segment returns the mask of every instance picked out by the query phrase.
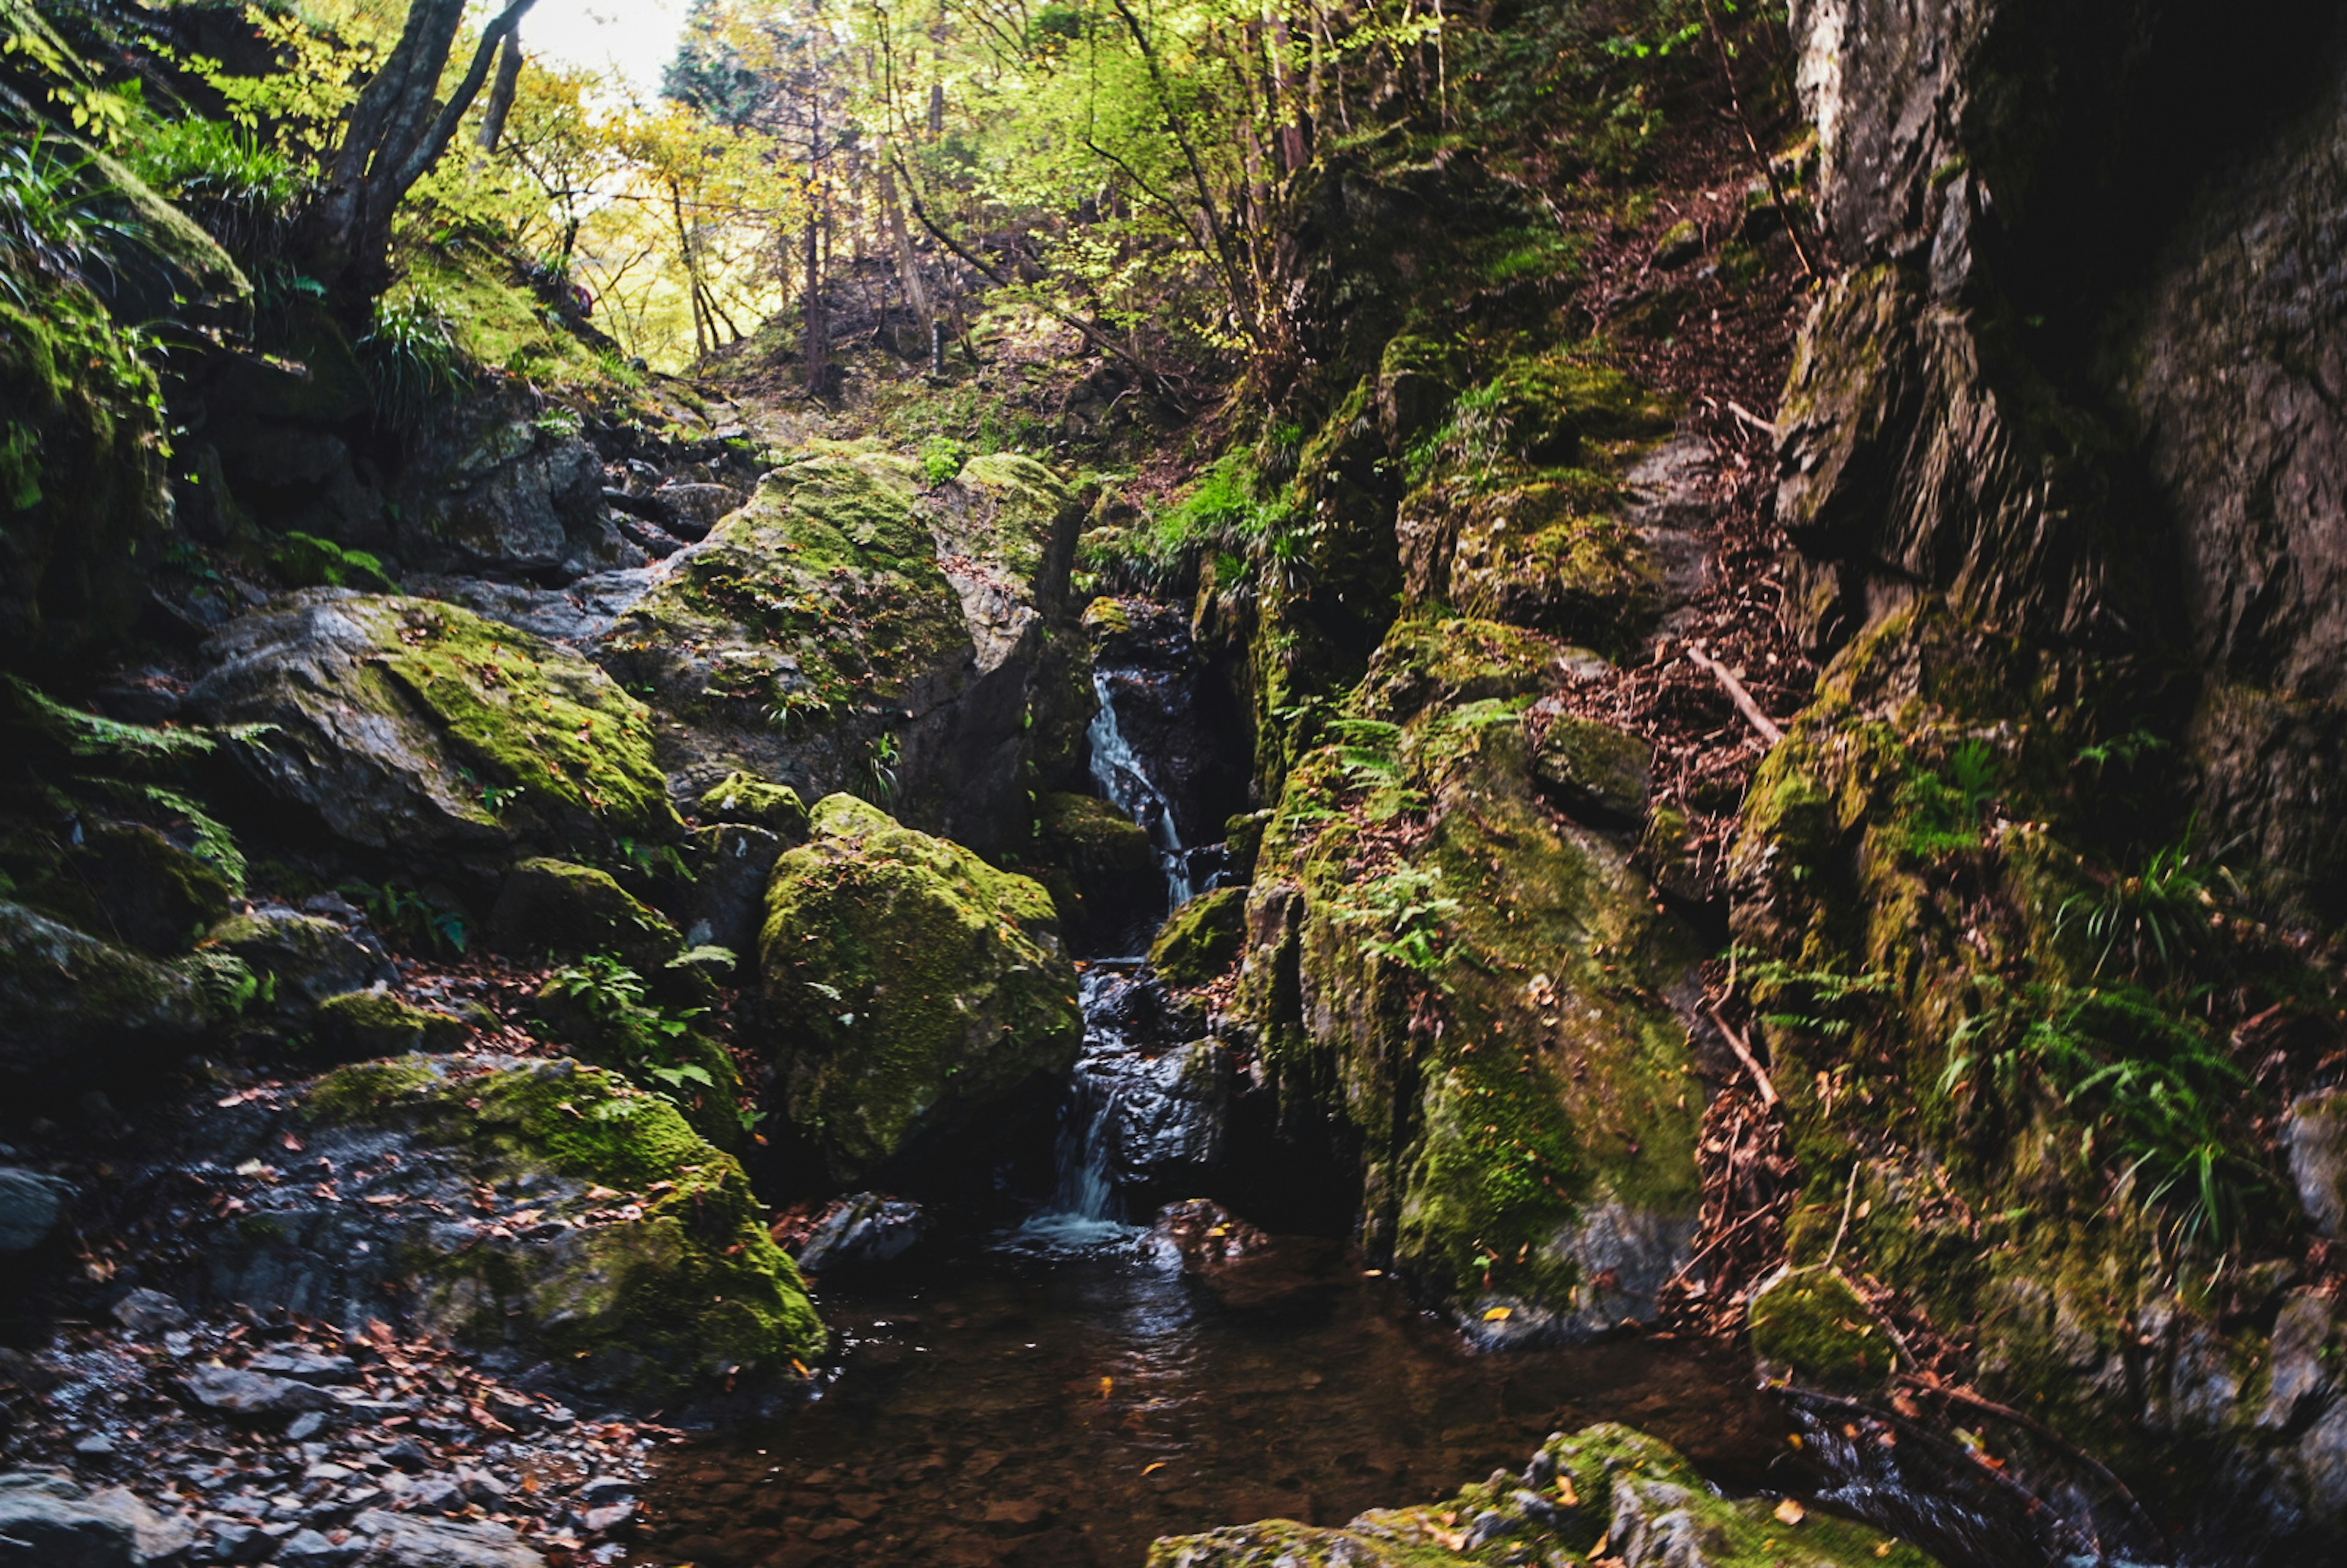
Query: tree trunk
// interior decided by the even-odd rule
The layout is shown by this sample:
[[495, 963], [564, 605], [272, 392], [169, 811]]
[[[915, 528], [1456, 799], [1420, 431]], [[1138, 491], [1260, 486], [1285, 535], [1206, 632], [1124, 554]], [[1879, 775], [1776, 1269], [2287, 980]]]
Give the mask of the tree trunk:
[[507, 35], [500, 56], [497, 77], [489, 96], [478, 139], [479, 147], [487, 153], [494, 154], [497, 149], [507, 119], [516, 98], [524, 56], [518, 28]]
[[894, 246], [901, 286], [918, 323], [925, 329], [933, 321], [933, 308], [895, 189], [894, 173], [884, 160], [877, 171], [879, 200]]

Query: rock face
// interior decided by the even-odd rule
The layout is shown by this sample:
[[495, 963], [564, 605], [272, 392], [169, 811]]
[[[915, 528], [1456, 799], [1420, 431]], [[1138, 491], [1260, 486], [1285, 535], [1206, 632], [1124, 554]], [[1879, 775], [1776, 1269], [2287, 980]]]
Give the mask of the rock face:
[[0, 1254], [25, 1253], [37, 1246], [54, 1233], [74, 1190], [69, 1184], [53, 1176], [12, 1166], [0, 1166]]
[[1073, 970], [1061, 952], [1051, 902], [1036, 882], [997, 870], [961, 846], [910, 830], [855, 796], [831, 795], [814, 809], [808, 843], [782, 856], [773, 873], [760, 948], [764, 993], [774, 1024], [777, 1100], [784, 1117], [818, 1153], [834, 1178], [846, 1183], [884, 1168], [921, 1143], [961, 1131], [1034, 1077], [1062, 1075], [1073, 1061], [1081, 1034]]
[[1932, 1560], [1915, 1548], [1854, 1523], [1767, 1500], [1732, 1501], [1718, 1496], [1675, 1450], [1628, 1428], [1608, 1424], [1551, 1438], [1519, 1476], [1500, 1471], [1437, 1505], [1371, 1511], [1338, 1531], [1276, 1521], [1156, 1541], [1148, 1556], [1148, 1568], [1441, 1568], [1447, 1564], [1532, 1564], [1602, 1555], [1627, 1568], [1728, 1568], [1762, 1562], [1788, 1568], [1857, 1568], [1875, 1562], [1929, 1568]]
[[174, 1559], [192, 1543], [188, 1531], [167, 1522], [120, 1488], [91, 1494], [67, 1477], [36, 1472], [0, 1474], [0, 1563], [11, 1568], [144, 1568], [147, 1563]]
[[[1701, 1100], [1686, 1093], [1689, 1024], [1670, 999], [1690, 997], [1703, 944], [1675, 917], [1659, 911], [1623, 842], [1557, 819], [1540, 802], [1519, 712], [1525, 699], [1590, 655], [1515, 627], [1454, 619], [1397, 623], [1352, 700], [1358, 742], [1306, 754], [1288, 774], [1281, 805], [1266, 829], [1251, 891], [1237, 1009], [1251, 1021], [1286, 1118], [1329, 1122], [1363, 1162], [1366, 1249], [1427, 1281], [1480, 1337], [1507, 1340], [1583, 1337], [1653, 1315], [1655, 1292], [1688, 1254], [1696, 1220], [1695, 1141]], [[1423, 796], [1430, 829], [1399, 862], [1361, 876], [1362, 838], [1395, 798]], [[1442, 995], [1443, 1028], [1413, 1021], [1422, 984]]]
[[[2301, 1242], [2254, 1122], [2283, 1133], [2309, 1224], [2338, 1223], [2319, 1079], [2253, 1086], [2233, 1068], [2301, 1027], [2335, 1050], [2337, 1024], [2278, 1004], [2314, 974], [2278, 957], [2238, 1018], [2210, 1021], [2191, 999], [2255, 947], [2202, 901], [2241, 898], [2277, 930], [2336, 928], [2347, 845], [2332, 802], [2347, 684], [2339, 593], [2347, 560], [2347, 432], [2332, 405], [2347, 291], [2335, 261], [2347, 108], [2347, 26], [2332, 8], [2291, 9], [2296, 48], [2283, 60], [2200, 0], [2106, 0], [2061, 11], [2006, 2], [1924, 9], [1868, 0], [1809, 0], [1793, 9], [1803, 91], [1820, 141], [1816, 205], [1842, 265], [1812, 308], [1780, 408], [1778, 517], [1799, 552], [1796, 612], [1829, 663], [1816, 701], [1756, 778], [1730, 862], [1735, 936], [1762, 962], [1753, 986], [1808, 1191], [1789, 1227], [1794, 1278], [1814, 1285], [1846, 1191], [1858, 1198], [1841, 1265], [1899, 1289], [1939, 1324], [1980, 1324], [1980, 1389], [2034, 1415], [2139, 1486], [2168, 1486], [2146, 1455], [2196, 1444], [2224, 1456], [2209, 1486], [2176, 1501], [2176, 1529], [2223, 1537], [2228, 1507], [2273, 1520], [2278, 1551], [2335, 1555], [2347, 1526], [2335, 1442], [2298, 1381], [2278, 1397], [2253, 1373], [2340, 1332], [2291, 1293]], [[2216, 1176], [2185, 1195], [2186, 1136], [2126, 1095], [2067, 1094], [2109, 1062], [2179, 1082], [2216, 1061], [2188, 1132]], [[2170, 864], [2202, 888], [2167, 953], [2147, 938], [2141, 890]], [[2211, 1298], [2152, 1260], [2165, 1248], [2214, 1260], [2257, 1285]], [[1829, 1376], [1851, 1345], [1816, 1358], [1813, 1329], [1846, 1313], [1788, 1312], [1788, 1359]], [[1950, 1205], [1976, 1215], [2026, 1213], [1984, 1251]], [[2083, 938], [2088, 910], [2117, 940]]]
[[1164, 912], [1163, 873], [1147, 832], [1109, 803], [1091, 795], [1055, 793], [1043, 795], [1037, 804], [1038, 875], [1050, 891], [1071, 950], [1082, 956], [1119, 956], [1140, 950]]
[[1244, 948], [1245, 932], [1245, 892], [1239, 888], [1217, 888], [1193, 898], [1170, 916], [1150, 948], [1151, 968], [1170, 985], [1185, 988], [1204, 985], [1228, 973]]
[[[286, 1178], [258, 1178], [235, 1220], [205, 1235], [203, 1265], [213, 1295], [264, 1309], [278, 1306], [358, 1328], [390, 1304], [401, 1305], [418, 1328], [477, 1347], [555, 1360], [584, 1386], [656, 1400], [713, 1395], [733, 1376], [789, 1382], [792, 1358], [816, 1355], [825, 1337], [791, 1262], [772, 1244], [740, 1166], [692, 1132], [672, 1106], [602, 1071], [557, 1060], [497, 1065], [411, 1056], [337, 1070], [279, 1107], [245, 1105], [207, 1114], [196, 1136], [223, 1162], [307, 1160]], [[282, 1134], [298, 1127], [304, 1153], [288, 1156]]]
[[494, 853], [519, 841], [590, 845], [621, 835], [658, 840], [682, 833], [656, 764], [645, 709], [576, 653], [441, 602], [313, 589], [232, 623], [205, 648], [212, 668], [188, 695], [190, 709], [220, 723], [268, 725], [235, 743], [236, 757], [257, 785], [278, 804], [302, 812], [347, 845], [422, 857], [436, 852]]
[[[1066, 492], [1046, 469], [1023, 460], [994, 459], [934, 508], [923, 500], [910, 459], [821, 443], [764, 478], [747, 503], [672, 561], [671, 575], [599, 641], [597, 658], [684, 725], [673, 737], [684, 773], [702, 790], [733, 769], [789, 785], [808, 798], [845, 787], [885, 794], [906, 819], [983, 848], [1024, 837], [1029, 820], [1021, 768], [1052, 730], [1051, 692], [1068, 682], [1053, 629], [1063, 610], [1070, 548], [1058, 542]], [[954, 530], [941, 544], [938, 518]]]

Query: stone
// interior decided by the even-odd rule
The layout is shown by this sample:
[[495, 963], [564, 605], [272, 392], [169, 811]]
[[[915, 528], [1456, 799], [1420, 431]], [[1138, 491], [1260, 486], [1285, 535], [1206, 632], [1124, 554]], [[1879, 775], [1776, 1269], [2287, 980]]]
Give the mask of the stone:
[[451, 1051], [461, 1048], [472, 1030], [465, 1021], [450, 1015], [417, 1007], [384, 990], [365, 990], [332, 996], [314, 1009], [310, 1036], [312, 1050], [328, 1061], [350, 1061], [421, 1051]]
[[719, 522], [743, 504], [743, 493], [731, 487], [711, 483], [677, 482], [665, 484], [654, 491], [651, 498], [663, 507], [663, 518], [671, 532], [690, 541], [705, 538]]
[[1803, 1383], [1838, 1392], [1860, 1392], [1880, 1388], [1895, 1365], [1896, 1348], [1869, 1307], [1840, 1273], [1830, 1268], [1787, 1268], [1763, 1283], [1752, 1296], [1747, 1314], [1753, 1352], [1768, 1376], [1794, 1376]]
[[1627, 1568], [1737, 1568], [1763, 1563], [1778, 1568], [1859, 1568], [1882, 1563], [1900, 1568], [1932, 1568], [1932, 1560], [1916, 1548], [1860, 1525], [1818, 1512], [1781, 1512], [1769, 1498], [1733, 1500], [1717, 1495], [1676, 1450], [1629, 1428], [1608, 1424], [1551, 1437], [1520, 1478], [1502, 1470], [1438, 1504], [1370, 1511], [1335, 1530], [1277, 1520], [1155, 1541], [1147, 1558], [1148, 1568], [1437, 1568], [1490, 1563], [1557, 1563], [1604, 1557]]
[[333, 998], [397, 979], [388, 952], [374, 935], [336, 920], [279, 907], [256, 909], [219, 923], [205, 935], [202, 949], [228, 953], [241, 960], [257, 976], [274, 982], [274, 1008], [281, 1016], [305, 1022], [321, 1004]]
[[15, 1166], [0, 1166], [0, 1254], [21, 1254], [38, 1246], [54, 1233], [75, 1190], [60, 1178]]
[[339, 1545], [316, 1529], [303, 1528], [289, 1537], [276, 1548], [274, 1559], [281, 1568], [340, 1568], [357, 1557], [364, 1547], [356, 1542], [346, 1542]]
[[835, 1181], [856, 1182], [929, 1142], [971, 1128], [1023, 1085], [1065, 1074], [1082, 1038], [1074, 973], [1060, 947], [1054, 910], [1042, 888], [1030, 879], [999, 871], [965, 847], [908, 829], [860, 798], [835, 794], [819, 802], [810, 821], [811, 841], [778, 860], [768, 892], [760, 953], [783, 1116], [818, 1152]]
[[117, 1490], [92, 1495], [63, 1474], [22, 1471], [0, 1475], [0, 1564], [9, 1568], [141, 1568], [151, 1560], [170, 1555], [192, 1543], [192, 1533], [176, 1522], [167, 1522], [126, 1492]]
[[2321, 1235], [2334, 1238], [2347, 1233], [2347, 1090], [2333, 1089], [2311, 1092], [2292, 1102], [2281, 1133], [2303, 1212]]
[[802, 1271], [814, 1274], [888, 1263], [907, 1253], [928, 1229], [928, 1218], [917, 1204], [866, 1192], [836, 1200], [800, 1246], [795, 1257]]
[[195, 1368], [182, 1382], [189, 1395], [204, 1407], [237, 1418], [258, 1419], [334, 1409], [335, 1402], [331, 1395], [308, 1384], [223, 1366], [205, 1366]]
[[188, 693], [189, 710], [218, 723], [269, 725], [226, 748], [261, 791], [349, 845], [425, 860], [445, 851], [498, 851], [525, 838], [588, 843], [620, 835], [658, 841], [680, 835], [643, 707], [576, 652], [443, 602], [326, 589], [300, 591], [228, 625], [204, 649], [210, 669]]
[[1147, 832], [1111, 803], [1089, 794], [1051, 793], [1038, 798], [1036, 821], [1038, 875], [1051, 893], [1071, 950], [1083, 954], [1120, 955], [1141, 950], [1164, 913], [1163, 875]]
[[545, 1559], [507, 1527], [492, 1523], [429, 1520], [380, 1511], [368, 1511], [354, 1521], [354, 1532], [367, 1539], [364, 1552], [356, 1561], [365, 1568], [545, 1568]]
[[316, 1385], [345, 1384], [354, 1381], [358, 1375], [356, 1363], [348, 1356], [324, 1354], [299, 1348], [262, 1351], [246, 1363], [246, 1370]]
[[193, 978], [130, 950], [101, 940], [13, 903], [0, 901], [0, 1081], [88, 1081], [160, 1061], [200, 1040], [213, 1022]]
[[1151, 969], [1169, 986], [1186, 989], [1204, 985], [1228, 973], [1238, 959], [1245, 942], [1245, 889], [1218, 888], [1200, 895], [1182, 906], [1166, 920], [1150, 948]]
[[807, 831], [807, 808], [797, 792], [786, 785], [770, 783], [736, 769], [702, 794], [696, 809], [702, 821], [743, 824], [768, 830], [793, 844], [803, 842]]
[[112, 1315], [118, 1322], [136, 1335], [149, 1336], [184, 1327], [189, 1321], [188, 1315], [176, 1300], [163, 1293], [142, 1287], [129, 1291], [112, 1309]]
[[1594, 825], [1635, 827], [1645, 819], [1651, 784], [1653, 749], [1646, 742], [1608, 725], [1562, 715], [1552, 722], [1542, 733], [1532, 760], [1534, 776], [1566, 814]]
[[774, 866], [785, 847], [785, 836], [764, 827], [726, 821], [697, 831], [691, 841], [695, 876], [687, 901], [685, 940], [691, 946], [714, 945], [729, 949], [741, 958], [754, 955], [764, 908], [764, 892]]
[[[246, 1209], [196, 1234], [210, 1296], [332, 1320], [361, 1321], [395, 1290], [414, 1328], [478, 1350], [561, 1366], [566, 1385], [674, 1409], [725, 1389], [794, 1386], [794, 1363], [819, 1356], [825, 1337], [791, 1260], [774, 1245], [739, 1163], [696, 1134], [676, 1106], [610, 1071], [566, 1060], [412, 1056], [342, 1067], [300, 1089], [290, 1119], [220, 1107], [198, 1134], [214, 1159], [286, 1159], [281, 1138], [295, 1130], [309, 1159], [325, 1159], [343, 1173], [337, 1191], [321, 1194], [308, 1180], [267, 1184], [248, 1194]], [[430, 1455], [395, 1446], [382, 1455], [392, 1465], [428, 1467]], [[289, 1383], [338, 1411], [345, 1407], [323, 1389]], [[474, 1206], [483, 1190], [500, 1194], [492, 1214]]]
[[60, 889], [70, 886], [77, 896], [62, 912], [145, 952], [166, 957], [187, 952], [205, 928], [226, 915], [237, 888], [222, 871], [146, 824], [94, 820], [85, 824], [59, 874]]
[[607, 871], [548, 857], [520, 860], [507, 875], [490, 917], [490, 936], [500, 950], [516, 955], [574, 958], [593, 954], [615, 955], [643, 976], [654, 975], [684, 948], [682, 936], [671, 923], [628, 893]]

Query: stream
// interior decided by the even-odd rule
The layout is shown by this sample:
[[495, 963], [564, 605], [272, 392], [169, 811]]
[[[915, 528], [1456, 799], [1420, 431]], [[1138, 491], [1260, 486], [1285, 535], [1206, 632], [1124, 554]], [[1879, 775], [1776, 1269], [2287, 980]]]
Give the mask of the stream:
[[[1245, 1270], [1185, 1274], [1177, 1249], [1151, 1242], [1157, 1204], [1201, 1189], [1227, 1166], [1238, 1078], [1226, 1052], [1164, 996], [1135, 957], [1086, 959], [1080, 986], [1087, 1035], [1060, 1111], [1048, 1197], [1009, 1224], [961, 1219], [885, 1271], [821, 1278], [817, 1296], [841, 1348], [806, 1403], [772, 1422], [700, 1436], [675, 1450], [651, 1493], [634, 1562], [771, 1568], [859, 1563], [1140, 1566], [1153, 1538], [1276, 1516], [1338, 1525], [1367, 1508], [1434, 1500], [1500, 1466], [1519, 1467], [1547, 1433], [1604, 1419], [1629, 1422], [1677, 1446], [1723, 1486], [1758, 1487], [1789, 1431], [1780, 1408], [1754, 1389], [1747, 1358], [1718, 1348], [1657, 1337], [1501, 1356], [1479, 1355], [1334, 1234], [1276, 1235]], [[1195, 717], [1182, 645], [1096, 676], [1102, 708], [1088, 734], [1096, 789], [1149, 830], [1166, 881], [1166, 909], [1215, 885], [1223, 866], [1193, 781], [1214, 774], [1214, 758], [1166, 753], [1219, 742]], [[1310, 1211], [1266, 1187], [1246, 1217], [1267, 1221]]]

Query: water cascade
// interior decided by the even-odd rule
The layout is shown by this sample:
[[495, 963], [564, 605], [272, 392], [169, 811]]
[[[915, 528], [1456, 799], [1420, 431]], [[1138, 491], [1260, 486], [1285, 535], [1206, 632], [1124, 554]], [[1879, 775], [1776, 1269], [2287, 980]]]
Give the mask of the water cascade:
[[1153, 776], [1152, 769], [1129, 742], [1121, 724], [1116, 698], [1120, 687], [1165, 683], [1174, 677], [1154, 671], [1100, 669], [1093, 674], [1098, 710], [1087, 731], [1092, 774], [1101, 794], [1149, 833], [1166, 881], [1169, 910], [1176, 908], [1204, 889], [1196, 886], [1191, 866], [1191, 851], [1183, 844], [1177, 815], [1168, 795]]

